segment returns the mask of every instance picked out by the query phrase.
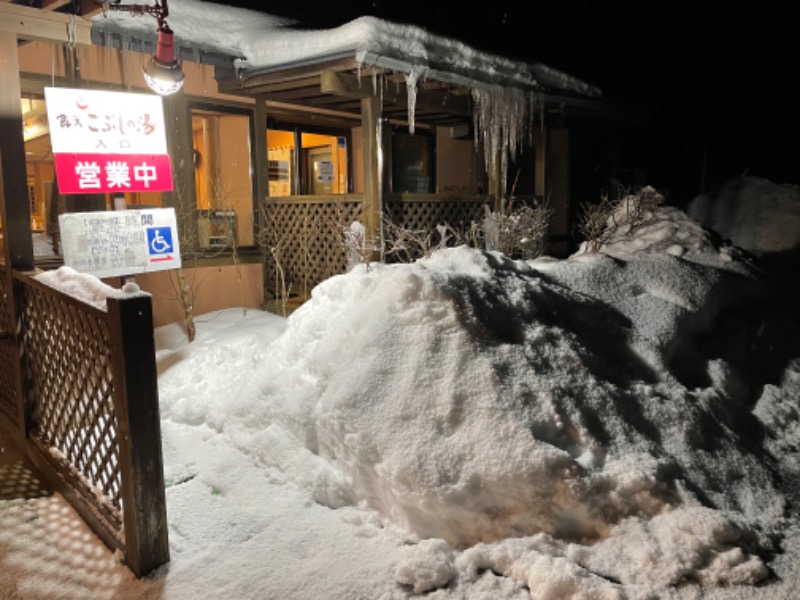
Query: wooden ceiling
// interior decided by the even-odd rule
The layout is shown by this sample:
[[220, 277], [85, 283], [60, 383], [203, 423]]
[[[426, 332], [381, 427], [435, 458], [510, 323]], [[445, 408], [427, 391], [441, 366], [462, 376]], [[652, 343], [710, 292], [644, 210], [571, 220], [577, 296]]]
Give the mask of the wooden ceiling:
[[[317, 64], [251, 75], [244, 79], [220, 82], [220, 92], [257, 97], [267, 100], [272, 105], [288, 105], [299, 106], [332, 116], [336, 114], [360, 118], [361, 112], [361, 99], [375, 95], [381, 96], [383, 116], [391, 121], [404, 122], [409, 121], [409, 94], [404, 75], [380, 69], [360, 68], [355, 59], [343, 59]], [[465, 88], [434, 81], [426, 81], [419, 84], [414, 103], [414, 121], [419, 124], [448, 126], [472, 122], [470, 91]]]
[[[103, 11], [102, 3], [93, 0], [79, 0], [77, 3], [72, 0], [0, 0], [0, 3], [20, 5], [50, 11], [66, 12], [76, 14], [88, 18]], [[73, 7], [77, 4], [78, 9], [77, 14]]]

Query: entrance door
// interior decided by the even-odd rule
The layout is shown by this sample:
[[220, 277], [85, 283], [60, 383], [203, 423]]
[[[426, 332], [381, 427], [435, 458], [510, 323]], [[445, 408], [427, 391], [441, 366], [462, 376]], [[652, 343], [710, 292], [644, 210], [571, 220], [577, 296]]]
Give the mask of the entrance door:
[[307, 148], [303, 150], [306, 161], [306, 171], [310, 177], [308, 192], [313, 195], [330, 195], [334, 193], [335, 172], [332, 154], [329, 146]]

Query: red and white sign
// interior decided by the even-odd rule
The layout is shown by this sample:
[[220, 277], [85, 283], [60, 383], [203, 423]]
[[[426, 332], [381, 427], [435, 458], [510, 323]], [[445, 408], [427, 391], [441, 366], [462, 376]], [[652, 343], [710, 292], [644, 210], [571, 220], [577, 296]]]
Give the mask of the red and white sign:
[[65, 194], [74, 193], [113, 193], [128, 192], [167, 191], [172, 189], [172, 180], [169, 156], [164, 154], [154, 155], [124, 154], [90, 154], [56, 154], [54, 158], [60, 192]]
[[167, 150], [162, 98], [154, 95], [65, 88], [45, 88], [51, 140], [60, 194], [169, 191], [173, 189], [170, 159]]

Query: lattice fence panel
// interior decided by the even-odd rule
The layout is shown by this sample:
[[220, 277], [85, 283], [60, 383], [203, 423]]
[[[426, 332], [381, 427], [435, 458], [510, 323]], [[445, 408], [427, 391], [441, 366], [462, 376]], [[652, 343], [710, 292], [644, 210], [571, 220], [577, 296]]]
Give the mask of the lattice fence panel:
[[10, 308], [11, 294], [7, 269], [4, 265], [0, 265], [0, 412], [9, 419], [13, 425], [19, 426], [18, 410], [19, 400], [16, 392], [17, 388], [15, 378], [16, 371], [14, 361], [18, 358], [12, 335], [15, 325], [12, 321]]
[[34, 429], [32, 433], [51, 453], [61, 467], [71, 471], [70, 475], [85, 487], [82, 491], [89, 501], [93, 499], [110, 526], [117, 531], [121, 531], [121, 479], [117, 422], [114, 410], [109, 328], [107, 314], [100, 310], [67, 298], [59, 293], [26, 284], [23, 321], [25, 322], [24, 341], [26, 377], [32, 393]]
[[[444, 200], [434, 200], [426, 201], [416, 200], [412, 201], [391, 201], [386, 204], [386, 216], [396, 225], [406, 229], [433, 232], [437, 225], [448, 225], [463, 237], [467, 237], [472, 222], [480, 223], [484, 216], [484, 201]], [[420, 256], [413, 256], [410, 258], [420, 258]]]
[[291, 202], [271, 201], [264, 205], [265, 227], [262, 238], [266, 254], [266, 287], [275, 293], [280, 292], [280, 285], [276, 280], [277, 270], [275, 262], [271, 256], [271, 249], [276, 248], [287, 286], [291, 285], [290, 292], [307, 298], [314, 286], [334, 275], [345, 272], [347, 265], [346, 255], [342, 245], [340, 227], [361, 218], [361, 201], [301, 202], [293, 200]]
[[457, 230], [465, 230], [469, 228], [471, 222], [478, 222], [482, 220], [484, 213], [484, 202], [472, 201], [405, 201], [399, 202], [393, 201], [387, 203], [387, 212], [395, 223], [409, 229], [429, 230], [434, 228], [438, 225], [447, 224]]

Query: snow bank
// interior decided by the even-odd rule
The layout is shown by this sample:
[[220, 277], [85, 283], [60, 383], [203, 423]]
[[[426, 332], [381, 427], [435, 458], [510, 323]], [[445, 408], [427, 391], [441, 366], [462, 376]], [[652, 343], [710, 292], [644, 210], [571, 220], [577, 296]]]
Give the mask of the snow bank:
[[[599, 254], [558, 261], [515, 262], [496, 254], [456, 247], [409, 265], [375, 265], [329, 279], [314, 290], [312, 298], [289, 318], [284, 332], [261, 350], [256, 329], [235, 369], [254, 373], [239, 383], [236, 396], [209, 380], [207, 399], [170, 393], [161, 410], [170, 419], [223, 431], [241, 451], [308, 491], [313, 500], [333, 508], [355, 504], [374, 510], [422, 541], [397, 568], [397, 580], [420, 593], [447, 585], [459, 587], [487, 567], [550, 597], [596, 588], [617, 595], [618, 583], [662, 587], [690, 578], [711, 585], [755, 583], [768, 573], [757, 553], [769, 550], [783, 521], [785, 504], [774, 469], [752, 450], [759, 421], [745, 410], [758, 390], [736, 391], [734, 370], [711, 349], [693, 356], [691, 373], [681, 360], [692, 347], [692, 336], [712, 327], [728, 289], [748, 276], [663, 254], [639, 254], [624, 260]], [[616, 558], [627, 545], [638, 548], [623, 567]], [[182, 383], [167, 377], [164, 383], [172, 387]]]
[[[327, 507], [358, 534], [382, 539], [396, 590], [378, 586], [385, 598], [425, 594], [438, 598], [651, 598], [674, 593], [676, 589], [749, 589], [772, 576], [766, 561], [791, 540], [791, 482], [799, 475], [800, 349], [771, 332], [776, 313], [782, 336], [793, 339], [792, 308], [779, 312], [749, 263], [743, 263], [679, 211], [658, 209], [648, 221], [652, 228], [639, 228], [618, 239], [612, 253], [579, 253], [566, 260], [513, 261], [497, 253], [458, 248], [440, 250], [415, 264], [359, 266], [316, 287], [311, 299], [287, 319], [247, 320], [246, 333], [225, 337], [231, 313], [210, 317], [221, 321], [214, 335], [188, 346], [164, 331], [159, 365], [162, 415], [177, 428], [186, 426], [213, 440], [217, 432], [262, 470], [268, 482], [304, 494], [308, 507]], [[167, 464], [168, 480], [182, 482], [189, 475]], [[231, 485], [219, 475], [212, 488]]]
[[698, 196], [687, 206], [687, 213], [705, 226], [716, 231], [739, 247], [758, 254], [800, 249], [800, 186], [787, 184], [780, 185], [759, 177], [745, 176], [727, 182], [718, 192]]
[[55, 270], [43, 272], [35, 276], [36, 280], [95, 307], [103, 311], [107, 310], [107, 298], [124, 298], [134, 294], [143, 293], [135, 282], [126, 282], [120, 290], [104, 283], [94, 275], [78, 272], [70, 267], [63, 266]]

